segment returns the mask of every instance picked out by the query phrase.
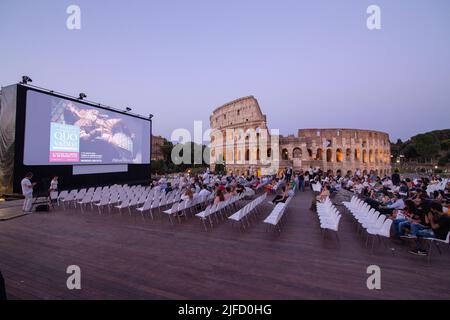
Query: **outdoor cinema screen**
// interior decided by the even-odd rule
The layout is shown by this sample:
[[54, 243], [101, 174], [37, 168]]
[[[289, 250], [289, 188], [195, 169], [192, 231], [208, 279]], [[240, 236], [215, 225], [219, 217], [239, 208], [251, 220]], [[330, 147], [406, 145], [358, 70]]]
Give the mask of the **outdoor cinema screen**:
[[87, 104], [66, 99], [34, 90], [28, 90], [26, 97], [26, 110], [24, 160], [24, 165], [59, 165], [102, 164], [150, 164], [150, 122], [144, 119], [97, 107]]

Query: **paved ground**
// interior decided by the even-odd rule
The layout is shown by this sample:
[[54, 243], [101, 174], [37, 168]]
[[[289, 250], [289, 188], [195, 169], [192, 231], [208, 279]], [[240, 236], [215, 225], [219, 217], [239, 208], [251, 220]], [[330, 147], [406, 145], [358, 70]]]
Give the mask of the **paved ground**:
[[[429, 265], [426, 258], [409, 255], [407, 244], [389, 242], [396, 249], [394, 254], [382, 244], [377, 245], [373, 254], [365, 246], [365, 240], [357, 234], [351, 217], [344, 213], [338, 241], [332, 232], [323, 240], [314, 212], [308, 210], [312, 194], [308, 192], [296, 196], [287, 212], [287, 219], [281, 234], [266, 232], [262, 221], [272, 207], [266, 203], [261, 207], [264, 213], [257, 218], [249, 229], [242, 234], [227, 221], [222, 221], [212, 232], [204, 232], [199, 221], [191, 217], [180, 225], [171, 226], [166, 217], [143, 221], [138, 217], [117, 214], [100, 216], [95, 212], [83, 213], [75, 209], [44, 214], [34, 214], [16, 219], [0, 222], [0, 268], [6, 280], [7, 290], [10, 299], [343, 299], [351, 298], [358, 299], [450, 299], [450, 255], [447, 249], [441, 257], [436, 252]], [[66, 268], [70, 265], [81, 266], [82, 290], [70, 292], [66, 287]], [[366, 286], [368, 265], [379, 265], [382, 272], [382, 290], [370, 291]]]

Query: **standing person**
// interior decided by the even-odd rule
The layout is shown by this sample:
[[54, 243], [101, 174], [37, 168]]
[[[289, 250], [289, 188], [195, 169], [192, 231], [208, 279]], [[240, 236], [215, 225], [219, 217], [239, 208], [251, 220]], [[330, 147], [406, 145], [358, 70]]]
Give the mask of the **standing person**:
[[298, 186], [300, 191], [303, 192], [305, 191], [305, 177], [303, 173], [300, 173], [299, 177], [298, 175]]
[[395, 169], [394, 173], [391, 178], [392, 182], [395, 186], [399, 186], [400, 182], [401, 178], [400, 180], [399, 170], [397, 169]]
[[292, 168], [288, 167], [285, 172], [285, 178], [287, 183], [289, 183], [291, 181], [292, 173]]
[[57, 197], [58, 187], [58, 176], [54, 176], [50, 183], [50, 187], [48, 191], [48, 197], [49, 205], [53, 206], [53, 197], [55, 194], [55, 192]]
[[21, 182], [22, 192], [23, 196], [25, 196], [25, 199], [23, 205], [23, 211], [28, 213], [32, 212], [33, 191], [33, 187], [37, 184], [35, 183], [31, 183], [31, 178], [32, 180], [33, 175], [30, 171]]
[[305, 171], [304, 178], [304, 186], [307, 187], [310, 185], [310, 175], [308, 171], [306, 173]]
[[50, 188], [50, 192], [53, 192], [58, 191], [58, 176], [54, 176], [52, 180], [51, 179]]

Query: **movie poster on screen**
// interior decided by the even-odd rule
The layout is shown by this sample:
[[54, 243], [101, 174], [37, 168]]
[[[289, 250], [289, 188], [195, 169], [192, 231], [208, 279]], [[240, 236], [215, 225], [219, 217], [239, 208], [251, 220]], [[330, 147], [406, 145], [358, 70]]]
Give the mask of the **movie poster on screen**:
[[60, 162], [65, 162], [74, 163], [79, 162], [80, 158], [79, 146], [80, 144], [80, 128], [76, 126], [56, 123], [52, 122], [50, 130], [50, 149], [49, 160], [51, 163]]

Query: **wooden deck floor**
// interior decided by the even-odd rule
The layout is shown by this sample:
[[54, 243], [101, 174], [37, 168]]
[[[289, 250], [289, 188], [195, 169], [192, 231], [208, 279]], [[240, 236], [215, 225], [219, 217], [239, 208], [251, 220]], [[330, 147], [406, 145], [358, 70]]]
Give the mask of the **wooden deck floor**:
[[[395, 255], [380, 244], [372, 255], [356, 232], [350, 216], [344, 215], [341, 226], [339, 247], [333, 234], [323, 240], [314, 214], [308, 210], [311, 193], [298, 194], [291, 203], [285, 226], [281, 235], [265, 232], [262, 214], [247, 232], [241, 233], [228, 222], [222, 222], [211, 232], [206, 233], [197, 219], [191, 218], [180, 225], [171, 226], [167, 218], [145, 221], [124, 215], [100, 216], [94, 212], [81, 214], [79, 210], [58, 211], [47, 214], [35, 214], [0, 223], [0, 268], [6, 281], [8, 299], [349, 299], [450, 299], [450, 255], [448, 251], [441, 256], [436, 253], [429, 266], [426, 258], [409, 255], [407, 245], [394, 243]], [[371, 291], [366, 288], [366, 268], [370, 265], [379, 265], [382, 271], [382, 290]], [[66, 288], [66, 268], [70, 265], [80, 265], [82, 290], [70, 291]], [[271, 207], [264, 203], [263, 210], [268, 213]], [[7, 208], [2, 210], [20, 210], [20, 208]]]

